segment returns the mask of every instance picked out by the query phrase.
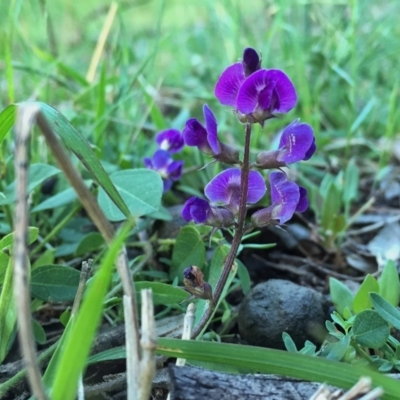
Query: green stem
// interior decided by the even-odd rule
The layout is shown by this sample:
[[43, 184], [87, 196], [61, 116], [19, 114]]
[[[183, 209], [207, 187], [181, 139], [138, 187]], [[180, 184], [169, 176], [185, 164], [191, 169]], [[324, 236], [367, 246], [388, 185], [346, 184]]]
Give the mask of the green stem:
[[81, 207], [80, 203], [79, 205], [78, 203], [70, 212], [70, 213], [65, 216], [54, 228], [36, 247], [32, 250], [31, 255], [32, 256], [38, 253], [53, 237], [57, 235], [60, 231], [71, 219]]
[[368, 361], [370, 365], [373, 365], [374, 362], [367, 352], [363, 349], [353, 340], [352, 340], [351, 344], [360, 355]]
[[215, 308], [218, 304], [222, 293], [236, 257], [244, 232], [244, 225], [247, 209], [246, 205], [247, 199], [249, 171], [250, 171], [249, 164], [250, 142], [252, 124], [246, 124], [245, 135], [245, 141], [243, 162], [241, 166], [241, 187], [238, 221], [237, 225], [230, 249], [225, 261], [222, 273], [218, 281], [210, 304], [198, 324], [192, 332], [192, 338], [196, 338], [208, 323], [212, 315]]

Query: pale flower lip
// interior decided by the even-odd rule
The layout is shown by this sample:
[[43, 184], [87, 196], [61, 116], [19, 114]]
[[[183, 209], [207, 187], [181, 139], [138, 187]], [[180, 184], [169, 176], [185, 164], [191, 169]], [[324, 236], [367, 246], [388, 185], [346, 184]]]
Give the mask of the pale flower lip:
[[161, 150], [169, 151], [167, 152], [172, 153], [176, 153], [182, 150], [184, 146], [184, 142], [183, 138], [181, 134], [178, 130], [174, 129], [168, 129], [158, 133], [156, 137], [156, 142]]

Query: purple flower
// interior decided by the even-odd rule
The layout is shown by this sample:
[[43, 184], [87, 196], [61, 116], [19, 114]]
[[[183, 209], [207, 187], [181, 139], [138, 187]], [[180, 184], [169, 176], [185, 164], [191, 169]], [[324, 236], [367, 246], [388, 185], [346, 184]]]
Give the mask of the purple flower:
[[282, 172], [272, 172], [270, 175], [271, 197], [271, 204], [268, 208], [262, 209], [253, 214], [251, 218], [252, 224], [257, 227], [261, 227], [271, 224], [283, 224], [292, 218], [295, 211], [304, 212], [308, 207], [307, 192], [305, 188], [299, 186], [295, 183], [288, 180], [286, 175]]
[[162, 178], [164, 186], [164, 192], [168, 191], [172, 187], [172, 183], [180, 178], [182, 174], [183, 161], [174, 161], [168, 152], [164, 150], [158, 150], [154, 153], [152, 158], [147, 157], [143, 159], [144, 164], [146, 168], [154, 170], [159, 173]]
[[221, 75], [215, 87], [215, 95], [221, 104], [230, 106], [236, 109], [238, 113], [240, 121], [253, 123], [257, 122], [263, 125], [265, 120], [274, 117], [274, 113], [287, 113], [296, 105], [297, 99], [297, 94], [292, 82], [284, 72], [276, 69], [258, 69], [260, 61], [255, 58], [253, 49], [246, 49], [243, 62], [234, 64], [228, 67]]
[[261, 60], [256, 51], [252, 48], [246, 48], [243, 53], [243, 59], [242, 63], [244, 68], [244, 74], [246, 77], [250, 75], [261, 68]]
[[217, 160], [230, 164], [234, 164], [239, 162], [239, 156], [238, 151], [226, 145], [219, 141], [217, 133], [218, 126], [214, 115], [209, 107], [205, 104], [203, 107], [203, 111], [205, 123], [205, 128], [197, 119], [193, 118], [188, 120], [183, 131], [183, 137], [186, 145], [198, 147], [203, 152], [212, 156]]
[[315, 140], [313, 133], [313, 129], [307, 124], [303, 123], [299, 123], [299, 120], [295, 120], [284, 129], [281, 136], [278, 150], [274, 151], [261, 152], [257, 157], [256, 162], [256, 166], [261, 169], [265, 169], [278, 168], [302, 160], [308, 160], [314, 153], [316, 149]]
[[[212, 179], [205, 187], [205, 194], [211, 203], [222, 203], [228, 207], [231, 212], [235, 215], [238, 213], [240, 200], [241, 182], [241, 170], [236, 168], [231, 168], [226, 170], [225, 170]], [[260, 173], [256, 171], [250, 171], [249, 176], [247, 199], [247, 204], [253, 204], [259, 201], [264, 196], [266, 189], [264, 179]]]
[[231, 211], [223, 208], [211, 206], [207, 201], [196, 197], [192, 197], [187, 200], [183, 208], [182, 213], [183, 218], [187, 221], [193, 221], [197, 224], [203, 224], [210, 225], [216, 227], [228, 227], [234, 225], [234, 217]]
[[184, 146], [184, 142], [183, 138], [181, 134], [178, 130], [174, 129], [169, 129], [160, 132], [156, 137], [156, 142], [161, 150], [165, 150], [171, 153], [176, 153], [182, 150]]

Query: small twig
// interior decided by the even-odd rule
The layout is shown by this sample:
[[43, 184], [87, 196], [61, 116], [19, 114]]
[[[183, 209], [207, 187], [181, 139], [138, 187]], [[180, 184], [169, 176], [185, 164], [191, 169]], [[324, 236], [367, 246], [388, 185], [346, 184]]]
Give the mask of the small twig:
[[126, 356], [127, 376], [131, 377], [127, 381], [127, 400], [134, 400], [138, 399], [140, 384], [140, 353], [136, 347], [136, 346], [131, 347], [133, 343], [137, 343], [139, 340], [139, 333], [135, 326], [133, 309], [132, 308], [132, 300], [129, 296], [125, 295], [123, 297], [124, 312], [126, 347]]
[[[79, 283], [76, 295], [74, 301], [71, 313], [71, 317], [77, 314], [79, 309], [87, 280], [90, 273], [91, 267], [93, 262], [92, 258], [87, 261], [83, 261], [82, 264]], [[78, 381], [77, 400], [84, 400], [85, 396], [84, 390], [83, 379], [82, 374], [81, 374]]]
[[83, 261], [82, 264], [80, 276], [80, 279], [77, 291], [74, 301], [71, 313], [72, 315], [76, 315], [79, 309], [81, 301], [84, 291], [87, 279], [88, 279], [93, 261], [92, 259], [88, 259], [88, 261]]
[[142, 334], [140, 343], [142, 351], [142, 357], [140, 361], [140, 400], [145, 400], [149, 399], [152, 386], [152, 382], [154, 378], [156, 370], [155, 357], [155, 352], [157, 348], [157, 340], [152, 293], [152, 289], [143, 289], [141, 292], [141, 297], [142, 305], [141, 309], [142, 325]]
[[[27, 172], [27, 158], [26, 145], [35, 118], [38, 126], [45, 137], [47, 143], [65, 175], [75, 190], [83, 206], [94, 223], [108, 243], [112, 241], [115, 232], [113, 226], [106, 218], [93, 195], [84, 183], [80, 175], [63, 149], [52, 128], [37, 105], [28, 104], [18, 107], [19, 116], [17, 120], [16, 156], [17, 194], [15, 241], [15, 277], [14, 281], [16, 301], [18, 312], [19, 331], [22, 354], [27, 367], [27, 374], [33, 393], [38, 400], [46, 398], [41, 382], [40, 371], [35, 358], [35, 346], [32, 333], [30, 311], [29, 281], [27, 271], [27, 254], [26, 231], [28, 222], [26, 198]], [[117, 269], [120, 276], [124, 292], [131, 301], [130, 312], [136, 332], [136, 341], [129, 344], [130, 348], [135, 348], [138, 355], [141, 349], [138, 338], [138, 323], [135, 291], [125, 251], [120, 252], [117, 262]]]
[[249, 158], [250, 148], [251, 128], [251, 124], [246, 124], [245, 133], [245, 141], [243, 162], [241, 168], [241, 174], [239, 214], [237, 225], [230, 249], [225, 261], [222, 273], [217, 283], [213, 296], [213, 300], [209, 302], [209, 306], [192, 333], [192, 338], [196, 338], [202, 331], [207, 324], [212, 315], [215, 308], [217, 306], [233, 265], [236, 258], [237, 252], [244, 234], [244, 225], [247, 209], [246, 205], [247, 201], [248, 184], [249, 176]]
[[372, 382], [370, 377], [361, 377], [355, 385], [349, 390], [345, 393], [341, 390], [337, 390], [332, 392], [328, 389], [326, 385], [320, 385], [317, 391], [311, 396], [309, 400], [353, 400], [357, 399], [362, 400], [375, 400], [381, 397], [385, 392], [379, 387], [371, 390], [371, 386]]
[[[185, 340], [190, 340], [192, 332], [194, 322], [195, 318], [195, 313], [196, 307], [194, 303], [190, 303], [187, 308], [186, 313], [184, 319], [183, 328], [182, 339]], [[186, 359], [178, 358], [176, 361], [176, 365], [179, 366], [183, 366], [185, 365]]]
[[30, 307], [30, 296], [28, 262], [27, 245], [28, 209], [27, 199], [28, 165], [27, 144], [35, 117], [38, 111], [38, 107], [22, 107], [18, 109], [18, 113], [16, 127], [16, 152], [15, 156], [16, 188], [15, 227], [14, 266], [14, 294], [17, 311], [19, 331], [18, 331], [21, 350], [27, 372], [28, 380], [33, 395], [39, 400], [43, 400], [47, 398], [41, 379], [41, 374], [36, 355], [36, 349], [35, 342], [33, 338]]

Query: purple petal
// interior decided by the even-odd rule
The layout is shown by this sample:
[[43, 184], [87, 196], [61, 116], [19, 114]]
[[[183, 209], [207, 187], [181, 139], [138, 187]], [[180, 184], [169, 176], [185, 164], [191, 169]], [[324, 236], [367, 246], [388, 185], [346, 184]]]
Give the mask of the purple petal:
[[174, 181], [179, 180], [182, 174], [182, 167], [184, 163], [184, 161], [174, 161], [170, 163], [167, 168], [167, 174], [170, 179]]
[[315, 152], [316, 150], [315, 138], [314, 136], [313, 141], [310, 147], [306, 153], [303, 159], [303, 160], [307, 160], [310, 159]]
[[287, 75], [283, 71], [273, 69], [268, 71], [268, 75], [269, 79], [275, 81], [276, 85], [275, 86], [276, 93], [279, 99], [279, 106], [271, 111], [273, 112], [282, 113], [287, 113], [293, 108], [294, 108], [297, 102], [297, 95], [296, 91], [292, 82]]
[[[240, 198], [241, 176], [241, 170], [236, 168], [230, 168], [217, 175], [213, 180], [209, 182], [205, 188], [205, 193], [208, 199], [212, 202], [221, 202], [225, 204], [239, 204]], [[261, 174], [257, 171], [250, 171], [249, 178], [249, 185], [248, 190], [247, 203], [253, 204], [260, 200], [265, 193], [266, 189], [264, 180]]]
[[292, 181], [288, 181], [286, 175], [281, 172], [272, 172], [270, 175], [271, 193], [271, 197], [273, 209], [273, 218], [278, 219], [281, 225], [287, 221], [293, 216], [300, 199], [300, 191], [298, 185]]
[[279, 152], [278, 160], [283, 161], [288, 164], [296, 162], [304, 159], [312, 146], [314, 139], [313, 130], [308, 124], [300, 123], [296, 120], [286, 127], [283, 132], [280, 140], [279, 147], [280, 151]]
[[163, 150], [157, 150], [154, 154], [152, 158], [152, 162], [154, 170], [159, 170], [167, 168], [168, 166], [172, 161], [172, 159], [170, 155], [167, 151]]
[[184, 142], [183, 138], [181, 134], [178, 130], [174, 129], [169, 129], [161, 132], [156, 136], [156, 142], [159, 146], [160, 149], [168, 151], [171, 153], [175, 153], [181, 151], [184, 146]]
[[257, 203], [264, 195], [266, 191], [266, 187], [264, 178], [263, 177], [260, 172], [256, 171], [250, 171], [249, 176], [248, 190], [247, 199], [247, 203], [252, 204]]
[[307, 196], [307, 190], [303, 187], [299, 186], [299, 190], [300, 198], [295, 211], [300, 212], [304, 212], [308, 209], [309, 203]]
[[173, 181], [169, 179], [164, 178], [162, 179], [163, 181], [163, 193], [164, 193], [171, 189], [173, 182]]
[[144, 159], [143, 157], [143, 162], [146, 168], [151, 169], [153, 169], [153, 165], [152, 161], [149, 157], [145, 157]]
[[261, 65], [261, 61], [256, 51], [252, 48], [247, 48], [244, 50], [243, 57], [243, 61], [242, 61], [244, 68], [244, 73], [246, 77], [250, 75], [254, 72], [260, 69]]
[[216, 155], [220, 154], [221, 150], [221, 149], [217, 134], [217, 122], [213, 113], [206, 103], [203, 107], [203, 112], [206, 126], [207, 136], [207, 141], [213, 152]]
[[202, 151], [209, 154], [213, 152], [212, 151], [208, 143], [207, 136], [207, 132], [203, 125], [199, 123], [197, 119], [192, 118], [187, 121], [184, 129], [182, 133], [186, 145], [191, 146], [196, 146]]
[[238, 195], [240, 194], [240, 189], [241, 173], [240, 169], [231, 168], [221, 172], [208, 183], [205, 188], [205, 194], [211, 202], [221, 202], [229, 205], [233, 192]]
[[223, 72], [219, 78], [215, 87], [214, 93], [217, 98], [221, 104], [230, 106], [235, 108], [236, 104], [236, 98], [240, 87], [245, 78], [243, 64], [241, 63], [236, 63], [227, 68]]
[[236, 108], [243, 114], [249, 114], [255, 112], [258, 107], [271, 113], [275, 112], [282, 113], [288, 112], [296, 105], [297, 99], [297, 95], [294, 86], [288, 77], [281, 70], [268, 70], [262, 69], [255, 72], [246, 79], [240, 88], [237, 98]]
[[182, 210], [182, 217], [188, 222], [193, 220], [196, 223], [203, 223], [207, 220], [207, 216], [209, 209], [210, 211], [210, 206], [208, 202], [202, 199], [195, 197], [191, 197], [193, 198], [188, 199], [185, 204]]

